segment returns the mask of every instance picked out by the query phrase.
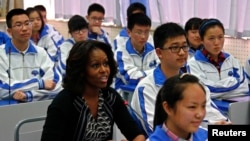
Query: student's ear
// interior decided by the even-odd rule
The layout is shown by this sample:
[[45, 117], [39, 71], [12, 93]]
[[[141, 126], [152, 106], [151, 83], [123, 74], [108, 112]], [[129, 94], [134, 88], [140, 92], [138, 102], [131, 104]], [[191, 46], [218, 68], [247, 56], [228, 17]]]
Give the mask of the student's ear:
[[170, 115], [174, 113], [173, 109], [170, 107], [169, 106], [167, 102], [165, 100], [162, 104], [163, 108], [167, 115]]
[[12, 36], [12, 31], [9, 27], [7, 30], [7, 33], [10, 35], [8, 36]]
[[160, 48], [156, 48], [155, 51], [159, 59], [163, 58], [162, 57], [162, 50]]
[[87, 15], [86, 14], [85, 19], [87, 19], [89, 22], [89, 16]]
[[126, 28], [126, 30], [128, 34], [129, 37], [131, 37], [131, 33], [130, 29]]

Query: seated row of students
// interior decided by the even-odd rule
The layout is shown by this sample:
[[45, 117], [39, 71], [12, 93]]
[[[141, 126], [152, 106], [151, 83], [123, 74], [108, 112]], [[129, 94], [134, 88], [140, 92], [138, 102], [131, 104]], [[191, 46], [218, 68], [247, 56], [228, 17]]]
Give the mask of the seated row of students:
[[[25, 11], [21, 9], [15, 9], [9, 12], [6, 18], [8, 29], [8, 31], [13, 38], [0, 48], [2, 62], [1, 66], [5, 66], [1, 71], [1, 93], [8, 97], [9, 89], [13, 90], [12, 94], [14, 99], [24, 101], [29, 101], [36, 98], [47, 97], [48, 92], [57, 94], [61, 90], [58, 75], [51, 64], [53, 64], [44, 50], [36, 46], [29, 41], [31, 34], [32, 27], [29, 21], [29, 18]], [[156, 67], [153, 73], [140, 81], [135, 92], [143, 91], [147, 87], [140, 89], [139, 85], [149, 77], [152, 75], [160, 80], [169, 78], [173, 74], [178, 74], [181, 68], [186, 62], [188, 55], [188, 48], [185, 36], [185, 31], [178, 25], [174, 23], [166, 23], [157, 28], [154, 34], [154, 41], [155, 51], [162, 63]], [[209, 91], [206, 91], [207, 100], [206, 109], [207, 110], [206, 115], [208, 121], [213, 122], [219, 121], [223, 124], [227, 123], [225, 117], [216, 109], [211, 105], [213, 104], [210, 99]], [[213, 32], [208, 30], [214, 27], [210, 25], [208, 20], [204, 29], [204, 39], [210, 37], [210, 31], [214, 37], [215, 36]], [[141, 31], [142, 38], [149, 33], [145, 30]], [[158, 78], [160, 73], [154, 74], [159, 68], [163, 74]], [[170, 72], [164, 70], [162, 65], [169, 69]], [[165, 28], [172, 32], [162, 32]], [[170, 73], [170, 76], [166, 75], [164, 78], [165, 73]], [[140, 15], [142, 14], [135, 14], [132, 16]], [[132, 27], [130, 32], [134, 32]], [[220, 24], [217, 20], [216, 24]], [[14, 63], [10, 63], [12, 59]], [[20, 85], [23, 83], [28, 85]], [[180, 36], [178, 32], [182, 33]], [[14, 81], [10, 80], [11, 77]], [[136, 35], [139, 32], [135, 32]], [[104, 81], [104, 78], [100, 78]], [[156, 100], [156, 94], [154, 98]], [[138, 100], [144, 100], [143, 98]], [[151, 95], [154, 94], [152, 91]], [[224, 38], [224, 31], [223, 36]]]
[[[1, 84], [1, 99], [5, 99], [11, 97], [18, 101], [25, 101], [40, 100], [51, 96], [57, 93], [61, 88], [61, 75], [56, 68], [57, 67], [53, 68], [59, 60], [61, 55], [59, 48], [62, 44], [62, 50], [64, 57], [63, 59], [65, 64], [66, 57], [69, 50], [70, 49], [66, 50], [62, 41], [64, 41], [62, 35], [58, 32], [55, 31], [53, 27], [46, 24], [44, 20], [46, 16], [46, 14], [42, 6], [37, 6], [34, 8], [30, 7], [25, 10], [21, 9], [13, 9], [13, 11], [10, 11], [6, 17], [6, 21], [8, 28], [7, 30], [10, 36], [9, 38], [3, 31], [2, 38], [3, 47], [7, 51], [20, 53], [23, 59], [6, 54], [7, 55], [0, 55], [3, 60], [0, 65], [5, 67], [0, 71], [5, 73], [0, 76]], [[90, 33], [86, 32], [89, 37], [94, 38], [93, 35], [96, 35], [95, 31], [100, 28], [104, 15], [104, 10], [102, 6], [97, 4], [92, 4], [89, 8], [87, 17], [92, 24], [90, 24]], [[40, 48], [37, 49], [32, 47], [36, 45], [43, 48], [46, 53], [47, 54], [39, 53], [39, 57], [31, 59], [31, 58], [30, 53], [35, 55], [32, 57], [36, 57], [35, 53], [37, 53]], [[84, 19], [80, 17], [81, 20], [76, 22], [76, 25], [82, 22], [84, 29], [88, 25]], [[78, 26], [77, 29], [73, 29], [72, 34], [78, 34], [82, 36], [81, 32]], [[106, 41], [106, 33], [96, 37], [101, 40]], [[17, 98], [15, 95], [16, 91], [21, 96]], [[28, 61], [25, 61], [26, 56], [30, 56], [30, 57], [27, 57]], [[40, 11], [43, 11], [44, 16], [43, 17]], [[21, 43], [15, 43], [20, 41], [24, 41]], [[51, 58], [46, 58], [46, 54]], [[44, 89], [48, 89], [50, 91], [42, 90]], [[28, 16], [28, 20], [26, 20], [26, 16]], [[49, 60], [52, 60], [52, 64], [51, 64]], [[51, 81], [47, 81], [47, 79], [51, 79]], [[57, 89], [53, 89], [56, 85]], [[12, 22], [14, 18], [16, 21]], [[27, 37], [29, 40], [25, 41]], [[18, 62], [24, 60], [24, 62]], [[18, 75], [20, 73], [23, 75]], [[38, 64], [43, 63], [45, 64]]]
[[[156, 97], [157, 94], [165, 82], [168, 78], [181, 73], [181, 67], [186, 63], [188, 56], [188, 52], [189, 48], [186, 37], [186, 33], [182, 27], [175, 23], [167, 23], [157, 27], [154, 33], [154, 44], [156, 53], [159, 58], [161, 62], [153, 71], [153, 72], [140, 81], [136, 87], [132, 97], [131, 105], [135, 111], [137, 111], [143, 119], [139, 119], [145, 131], [149, 136], [153, 131], [149, 128], [153, 126], [153, 121]], [[206, 116], [204, 120], [204, 127], [208, 123], [221, 123], [226, 124], [228, 119], [219, 111], [211, 100], [210, 91], [205, 86], [206, 90]]]

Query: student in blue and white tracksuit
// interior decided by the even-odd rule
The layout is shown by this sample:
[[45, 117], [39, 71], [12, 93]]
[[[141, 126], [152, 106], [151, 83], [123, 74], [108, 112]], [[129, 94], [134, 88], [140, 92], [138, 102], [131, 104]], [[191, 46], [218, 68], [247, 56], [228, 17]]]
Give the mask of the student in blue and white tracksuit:
[[200, 79], [202, 83], [208, 87], [211, 92], [211, 98], [223, 98], [230, 97], [238, 95], [245, 95], [249, 93], [247, 78], [245, 76], [243, 68], [240, 63], [238, 59], [234, 58], [230, 53], [222, 52], [224, 41], [224, 29], [223, 25], [219, 20], [215, 19], [208, 19], [201, 24], [199, 32], [200, 32], [201, 39], [203, 43], [203, 49], [196, 51], [195, 56], [188, 61], [188, 71], [192, 74], [196, 75]]
[[[161, 65], [159, 65], [155, 70], [141, 81], [138, 84], [133, 94], [131, 104], [132, 107], [143, 119], [138, 118], [143, 128], [147, 133], [149, 135], [153, 132], [152, 128], [153, 126], [153, 122], [155, 106], [156, 96], [159, 91], [167, 79], [165, 75], [163, 73], [161, 69]], [[211, 124], [222, 121], [228, 121], [228, 118], [220, 112], [216, 105], [213, 103], [210, 97], [210, 92], [205, 86], [207, 102], [206, 105], [206, 115], [202, 123], [200, 124], [204, 127], [207, 127], [207, 124]], [[177, 74], [182, 72], [179, 71]]]
[[154, 131], [149, 137], [146, 141], [178, 141], [182, 140], [195, 141], [203, 141], [207, 140], [208, 136], [207, 129], [200, 127], [200, 125], [204, 118], [206, 113], [206, 107], [205, 109], [206, 101], [206, 92], [203, 86], [199, 83], [199, 79], [193, 75], [185, 73], [184, 74], [180, 74], [170, 77], [164, 82], [163, 86], [158, 93], [156, 98], [154, 120]]
[[34, 44], [36, 45], [44, 48], [50, 57], [53, 62], [55, 62], [55, 64], [57, 64], [59, 59], [59, 52], [58, 48], [60, 44], [64, 41], [63, 37], [57, 32], [50, 32], [53, 30], [49, 30], [49, 28], [47, 24], [46, 25], [42, 19], [42, 16], [40, 12], [34, 8], [27, 8], [26, 10], [32, 23], [32, 35], [31, 39]]
[[13, 9], [8, 12], [6, 17], [6, 21], [8, 29], [7, 30], [9, 34], [12, 38], [7, 43], [0, 46], [0, 99], [8, 99], [10, 98], [18, 101], [27, 102], [37, 100], [41, 100], [45, 99], [52, 98], [62, 89], [61, 84], [61, 78], [54, 67], [54, 63], [53, 63], [44, 49], [40, 47], [36, 46], [30, 42], [30, 38], [32, 33], [32, 23], [31, 23], [27, 13], [25, 10], [16, 8], [18, 9]]
[[60, 61], [58, 67], [59, 70], [62, 76], [64, 76], [66, 68], [66, 60], [71, 49], [76, 42], [80, 41], [87, 40], [88, 36], [88, 24], [84, 18], [82, 16], [78, 15], [75, 15], [71, 17], [68, 22], [68, 26], [69, 32], [71, 36], [72, 37], [68, 39], [63, 42], [60, 46]]
[[[122, 28], [118, 35], [115, 37], [114, 42], [114, 47], [115, 51], [119, 46], [121, 46], [126, 43], [129, 38], [129, 36], [127, 32], [127, 27], [123, 27], [125, 28]], [[146, 8], [142, 3], [138, 2], [135, 2], [131, 3], [127, 9], [127, 17], [128, 17], [133, 14], [137, 13], [141, 13], [146, 14]], [[148, 40], [147, 42], [153, 45], [153, 40], [152, 35], [149, 35]]]
[[159, 62], [159, 60], [156, 54], [153, 46], [149, 43], [147, 41], [151, 25], [151, 21], [146, 15], [141, 13], [136, 13], [138, 14], [133, 14], [129, 17], [128, 22], [128, 26], [130, 37], [124, 46], [119, 48], [115, 51], [115, 58], [117, 62], [118, 66], [118, 71], [119, 71], [115, 81], [115, 88], [119, 90], [120, 86], [125, 84], [136, 85], [143, 78], [152, 72]]
[[97, 40], [111, 45], [112, 46], [112, 50], [114, 51], [113, 44], [112, 45], [111, 40], [108, 33], [104, 30], [101, 27], [103, 20], [104, 20], [105, 10], [103, 6], [99, 4], [95, 3], [92, 3], [88, 8], [87, 13], [88, 15], [86, 17], [88, 21], [89, 27], [88, 38], [91, 39]]
[[[26, 101], [40, 100], [44, 99], [53, 98], [61, 89], [61, 79], [60, 75], [57, 70], [53, 67], [53, 63], [43, 48], [36, 46], [29, 42], [28, 47], [24, 52], [20, 52], [12, 43], [10, 39], [6, 44], [0, 46], [0, 75], [0, 99], [4, 99], [9, 98], [9, 93], [12, 98], [15, 92], [19, 91], [23, 91], [26, 95]], [[53, 80], [57, 86], [52, 90], [46, 90], [45, 85], [47, 80]]]
[[[152, 134], [153, 130], [153, 123], [156, 98], [157, 94], [162, 87], [165, 81], [169, 78], [175, 75], [182, 73], [180, 70], [182, 66], [186, 63], [188, 56], [188, 49], [189, 49], [185, 35], [186, 34], [183, 28], [179, 25], [175, 23], [166, 23], [156, 28], [154, 35], [155, 50], [161, 62], [153, 71], [154, 72], [150, 74], [138, 83], [134, 91], [131, 102], [131, 107], [139, 114], [138, 118], [144, 130], [148, 135]], [[222, 115], [214, 105], [210, 99], [209, 90], [207, 90], [206, 97], [206, 110], [207, 110], [205, 119], [202, 124], [205, 126], [209, 123], [219, 122], [228, 120]]]

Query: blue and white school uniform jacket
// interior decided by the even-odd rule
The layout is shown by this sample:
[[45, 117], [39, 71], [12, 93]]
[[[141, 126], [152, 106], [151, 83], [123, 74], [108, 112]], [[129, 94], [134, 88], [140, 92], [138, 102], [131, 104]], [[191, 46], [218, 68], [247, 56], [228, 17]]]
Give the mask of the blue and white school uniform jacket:
[[[127, 28], [125, 27], [124, 29], [123, 27], [119, 34], [115, 37], [114, 42], [114, 50], [115, 50], [120, 46], [121, 46], [126, 43], [129, 38], [129, 36], [127, 32]], [[153, 38], [151, 34], [150, 34], [147, 41], [149, 43], [152, 45], [154, 45], [153, 40]]]
[[[54, 30], [49, 29], [49, 26], [47, 25], [45, 25], [41, 33], [40, 34], [40, 38], [37, 44], [35, 45], [42, 47], [43, 47], [50, 57], [52, 61], [56, 63], [56, 61], [57, 63], [59, 59], [58, 56], [59, 52], [58, 51], [58, 47], [62, 44], [64, 40], [62, 36], [63, 35], [59, 35], [61, 34], [57, 32], [56, 31], [52, 32]], [[33, 43], [35, 44], [34, 41]]]
[[188, 61], [187, 66], [188, 72], [197, 76], [203, 84], [207, 86], [211, 92], [211, 98], [231, 97], [232, 96], [242, 94], [246, 94], [249, 92], [247, 79], [245, 77], [244, 73], [243, 68], [238, 60], [231, 55], [223, 52], [225, 59], [220, 65], [220, 74], [218, 71], [216, 67], [211, 63], [208, 60], [202, 53], [199, 49], [197, 52], [196, 50], [195, 56], [189, 60]]
[[111, 40], [109, 36], [109, 35], [105, 30], [101, 29], [102, 33], [103, 34], [99, 35], [95, 33], [92, 33], [89, 29], [88, 34], [88, 39], [93, 40], [97, 40], [108, 44], [112, 47], [112, 51], [114, 51], [114, 48], [112, 42], [111, 44]]
[[[153, 73], [150, 74], [140, 81], [136, 87], [132, 97], [131, 103], [131, 107], [143, 118], [143, 120], [139, 118], [140, 122], [144, 129], [147, 133], [149, 135], [153, 132], [151, 128], [149, 127], [153, 127], [153, 123], [155, 108], [156, 96], [166, 80], [167, 79], [163, 73], [159, 65], [158, 64], [157, 68], [154, 69]], [[223, 120], [227, 120], [227, 117], [226, 117], [222, 114], [211, 100], [209, 91], [205, 86], [206, 92], [206, 102], [207, 100], [206, 107], [206, 115], [202, 124], [202, 126], [206, 127], [208, 123], [213, 123], [217, 121]]]
[[[28, 48], [24, 53], [20, 53], [12, 43], [10, 39], [7, 43], [0, 46], [0, 99], [9, 98], [10, 93], [11, 98], [16, 91], [20, 90], [25, 93], [27, 97], [27, 101], [47, 99], [48, 98], [53, 98], [58, 92], [62, 90], [61, 83], [61, 78], [57, 71], [54, 68], [54, 64], [51, 60], [48, 55], [43, 48], [36, 46], [30, 42]], [[44, 81], [47, 80], [53, 80], [56, 84], [55, 89], [51, 90], [45, 90]]]
[[117, 62], [118, 66], [118, 74], [115, 81], [115, 89], [119, 89], [121, 85], [128, 84], [137, 85], [141, 78], [143, 78], [147, 75], [152, 72], [155, 67], [159, 64], [159, 59], [155, 52], [154, 48], [150, 43], [146, 43], [144, 46], [144, 51], [142, 55], [139, 55], [135, 49], [133, 47], [131, 43], [131, 39], [129, 39], [123, 47], [119, 48], [115, 51], [115, 58]]
[[65, 75], [66, 65], [66, 60], [68, 57], [70, 51], [75, 43], [75, 40], [72, 38], [70, 38], [66, 40], [60, 45], [59, 50], [60, 48], [60, 56], [59, 54], [60, 58], [59, 56], [60, 59], [58, 67], [59, 71], [63, 77]]
[[[166, 130], [162, 129], [162, 125], [158, 125], [160, 126], [156, 126], [156, 128], [154, 132], [149, 137], [146, 141], [172, 141], [171, 139], [165, 131]], [[192, 141], [207, 141], [208, 139], [208, 131], [206, 129], [199, 127], [197, 131], [193, 133], [192, 134]]]
[[5, 44], [9, 39], [10, 41], [10, 37], [4, 32], [0, 31], [0, 45]]

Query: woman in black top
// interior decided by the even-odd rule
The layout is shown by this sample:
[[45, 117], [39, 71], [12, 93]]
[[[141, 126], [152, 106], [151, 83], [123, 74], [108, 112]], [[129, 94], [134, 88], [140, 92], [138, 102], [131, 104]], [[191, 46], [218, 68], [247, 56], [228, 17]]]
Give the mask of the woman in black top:
[[110, 45], [97, 41], [89, 40], [76, 43], [70, 51], [66, 64], [66, 74], [63, 80], [63, 85], [64, 89], [59, 93], [48, 108], [47, 115], [41, 139], [43, 141], [103, 141], [112, 140], [113, 123], [115, 122], [121, 131], [128, 140], [141, 141], [146, 139], [131, 117], [120, 95], [113, 89], [110, 86], [117, 71], [117, 67]]

